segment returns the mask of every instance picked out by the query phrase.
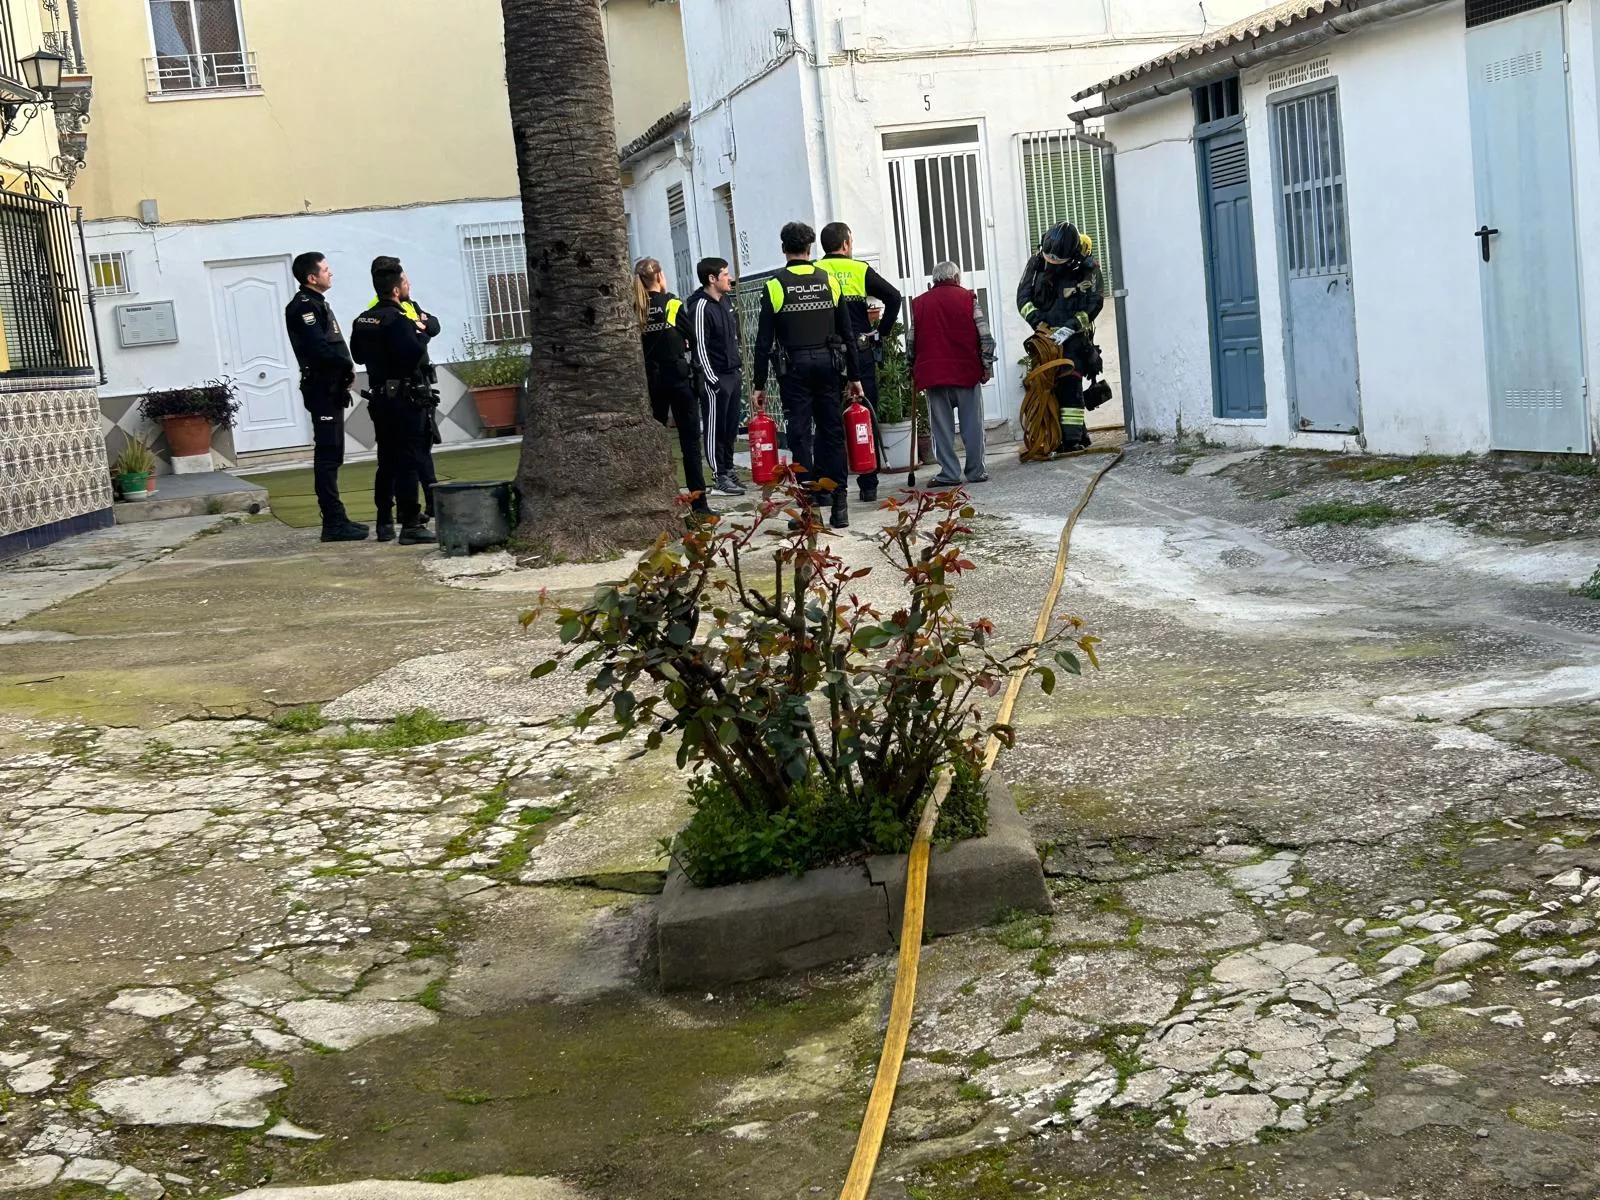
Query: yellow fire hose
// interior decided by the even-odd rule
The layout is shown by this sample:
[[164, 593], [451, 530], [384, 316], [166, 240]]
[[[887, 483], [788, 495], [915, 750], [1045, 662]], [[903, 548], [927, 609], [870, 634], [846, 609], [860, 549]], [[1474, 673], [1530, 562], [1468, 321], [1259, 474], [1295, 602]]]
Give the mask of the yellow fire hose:
[[[912, 1021], [921, 948], [931, 841], [940, 808], [952, 784], [948, 772], [941, 772], [923, 811], [908, 860], [905, 899], [895, 986], [879, 1065], [841, 1200], [866, 1200], [891, 1112]], [[1032, 641], [1036, 646], [1046, 636], [1063, 586], [1072, 532], [1104, 476], [1123, 459], [1121, 447], [1091, 448], [1078, 454], [1112, 453], [1116, 456], [1091, 478], [1078, 504], [1070, 514], [1061, 532], [1053, 577], [1041, 607]], [[995, 723], [1008, 725], [1035, 656], [1032, 649], [1013, 671]], [[999, 737], [991, 736], [986, 748], [985, 770], [992, 770], [1002, 747]]]

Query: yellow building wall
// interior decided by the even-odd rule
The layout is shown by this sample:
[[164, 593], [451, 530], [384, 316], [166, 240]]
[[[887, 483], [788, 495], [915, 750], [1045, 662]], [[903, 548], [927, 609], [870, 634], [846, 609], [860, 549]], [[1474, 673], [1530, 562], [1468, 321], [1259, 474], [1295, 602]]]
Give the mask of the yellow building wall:
[[619, 146], [626, 146], [656, 122], [689, 101], [688, 78], [679, 4], [665, 0], [606, 0], [605, 9], [607, 44]]
[[153, 55], [146, 0], [80, 0], [85, 56], [95, 84], [87, 163], [73, 191], [88, 219], [137, 218], [141, 199], [156, 199], [163, 223], [435, 203], [474, 198], [509, 198], [518, 192], [504, 77], [503, 27], [499, 0], [240, 0], [245, 45], [256, 57], [262, 93], [151, 100], [146, 94], [145, 60]]
[[[49, 172], [59, 149], [54, 113], [49, 107], [43, 107], [20, 132], [6, 137], [0, 149], [0, 177], [8, 190], [22, 190], [18, 172], [5, 162], [37, 167]], [[44, 43], [44, 15], [37, 0], [0, 0], [10, 15], [16, 55], [19, 60], [40, 50]], [[56, 199], [62, 199], [65, 188], [64, 180], [52, 180]]]

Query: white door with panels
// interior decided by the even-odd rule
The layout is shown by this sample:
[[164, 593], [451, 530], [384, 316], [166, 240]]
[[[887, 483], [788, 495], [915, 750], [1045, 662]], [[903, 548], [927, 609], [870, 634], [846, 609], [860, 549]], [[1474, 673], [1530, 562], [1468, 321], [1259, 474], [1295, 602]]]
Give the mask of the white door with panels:
[[[978, 123], [947, 127], [881, 133], [893, 226], [893, 242], [885, 272], [905, 295], [907, 320], [911, 299], [930, 288], [934, 266], [948, 260], [960, 266], [962, 285], [977, 293], [998, 344], [1006, 313], [996, 308], [1008, 299], [1003, 280], [998, 294], [991, 285], [992, 256], [987, 219], [988, 186], [985, 143]], [[996, 418], [1006, 415], [997, 380], [983, 387], [985, 417]]]
[[310, 444], [311, 426], [298, 389], [298, 369], [287, 336], [284, 313], [292, 292], [288, 259], [273, 258], [208, 264], [223, 374], [235, 380], [241, 404], [234, 430], [235, 449], [242, 454]]

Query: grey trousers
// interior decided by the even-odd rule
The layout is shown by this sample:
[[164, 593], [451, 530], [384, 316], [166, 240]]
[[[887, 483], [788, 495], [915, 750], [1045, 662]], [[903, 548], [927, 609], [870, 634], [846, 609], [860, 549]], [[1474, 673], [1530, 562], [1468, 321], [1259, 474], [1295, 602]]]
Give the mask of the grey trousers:
[[[928, 410], [936, 456], [940, 466], [939, 478], [948, 481], [977, 481], [985, 476], [985, 435], [980, 388], [935, 387], [927, 390]], [[964, 472], [956, 451], [955, 436], [955, 416], [958, 409], [960, 417], [960, 427], [966, 455]]]

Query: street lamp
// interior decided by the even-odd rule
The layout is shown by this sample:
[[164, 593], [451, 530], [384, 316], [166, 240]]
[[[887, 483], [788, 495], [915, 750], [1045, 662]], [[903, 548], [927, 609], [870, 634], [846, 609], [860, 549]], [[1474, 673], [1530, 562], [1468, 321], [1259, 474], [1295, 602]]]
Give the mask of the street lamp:
[[46, 49], [42, 49], [18, 61], [29, 95], [25, 97], [18, 93], [8, 94], [0, 99], [0, 114], [5, 120], [0, 126], [0, 140], [21, 132], [41, 110], [45, 105], [52, 103], [53, 94], [60, 89], [66, 57], [60, 53]]
[[42, 49], [18, 61], [24, 81], [30, 89], [48, 96], [60, 88], [64, 68], [67, 61], [66, 56], [54, 51]]

